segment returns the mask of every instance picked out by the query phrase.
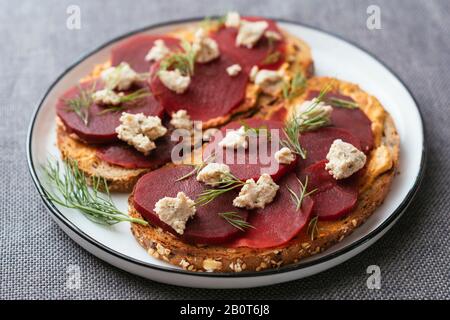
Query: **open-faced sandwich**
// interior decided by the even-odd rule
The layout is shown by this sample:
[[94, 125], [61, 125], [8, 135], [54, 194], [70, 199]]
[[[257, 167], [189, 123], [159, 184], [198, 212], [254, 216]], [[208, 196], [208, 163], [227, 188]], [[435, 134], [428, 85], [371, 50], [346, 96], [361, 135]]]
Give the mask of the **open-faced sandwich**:
[[293, 263], [323, 251], [349, 234], [367, 219], [384, 200], [397, 170], [399, 153], [399, 139], [392, 119], [377, 99], [353, 84], [332, 78], [313, 77], [313, 63], [309, 47], [301, 40], [280, 29], [274, 21], [257, 17], [241, 17], [234, 11], [222, 18], [204, 21], [164, 35], [136, 35], [112, 48], [110, 61], [96, 67], [93, 72], [63, 95], [57, 105], [57, 143], [64, 159], [77, 163], [77, 169], [92, 181], [102, 177], [111, 191], [129, 191], [129, 217], [146, 223], [132, 223], [132, 232], [138, 242], [150, 255], [191, 271], [229, 272], [258, 271]]

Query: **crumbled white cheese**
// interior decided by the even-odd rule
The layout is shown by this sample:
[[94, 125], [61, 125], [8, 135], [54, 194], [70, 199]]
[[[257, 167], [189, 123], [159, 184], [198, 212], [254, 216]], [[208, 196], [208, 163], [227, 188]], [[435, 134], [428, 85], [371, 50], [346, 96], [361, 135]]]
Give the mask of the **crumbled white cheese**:
[[236, 46], [243, 46], [251, 49], [259, 40], [262, 37], [268, 26], [268, 23], [265, 21], [255, 21], [257, 22], [242, 21], [236, 38]]
[[239, 28], [240, 24], [240, 16], [238, 12], [230, 11], [232, 12], [228, 12], [226, 16], [225, 25], [226, 27], [230, 27]]
[[139, 74], [132, 69], [128, 63], [122, 61], [118, 66], [114, 67], [110, 67], [105, 70], [101, 73], [101, 78], [105, 83], [105, 87], [112, 90], [117, 90], [121, 91], [128, 90], [132, 85], [134, 83], [141, 80]]
[[92, 98], [94, 103], [100, 105], [111, 105], [116, 106], [120, 104], [121, 102], [121, 98], [125, 95], [121, 92], [117, 93], [110, 89], [104, 88], [106, 89], [99, 90], [95, 92], [92, 94]]
[[176, 70], [161, 70], [158, 72], [158, 76], [161, 81], [169, 90], [173, 91], [178, 94], [182, 94], [186, 91], [191, 81], [190, 76], [183, 76], [179, 70], [175, 69]]
[[282, 38], [281, 34], [275, 31], [270, 30], [266, 30], [268, 31], [265, 31], [264, 36], [269, 39], [273, 40], [278, 41], [282, 40]]
[[234, 64], [230, 66], [226, 68], [226, 70], [229, 76], [233, 77], [238, 75], [242, 70], [241, 66], [238, 64]]
[[170, 122], [170, 124], [174, 126], [177, 129], [181, 129], [192, 130], [193, 128], [193, 122], [188, 114], [186, 110], [181, 109], [176, 112], [172, 114], [172, 118]]
[[295, 159], [295, 156], [291, 150], [287, 147], [283, 147], [275, 153], [275, 158], [278, 163], [283, 164], [288, 164], [292, 163]]
[[259, 71], [258, 65], [257, 67], [256, 65], [251, 68], [250, 73], [249, 75], [250, 79], [251, 82], [255, 82], [256, 77]]
[[237, 130], [228, 130], [224, 138], [219, 142], [219, 146], [223, 148], [238, 149], [240, 148], [245, 149], [249, 146], [248, 145], [245, 128], [241, 127]]
[[147, 61], [159, 61], [163, 59], [164, 57], [170, 53], [170, 49], [166, 46], [164, 41], [160, 39], [158, 39], [154, 41], [154, 45], [153, 46], [148, 52], [144, 59]]
[[213, 136], [218, 132], [220, 131], [219, 129], [215, 128], [209, 128], [203, 132], [202, 139], [204, 141], [210, 141]]
[[211, 61], [219, 57], [220, 53], [219, 48], [217, 42], [213, 39], [207, 36], [204, 29], [200, 28], [195, 32], [194, 40], [192, 45], [192, 49], [195, 55], [196, 62], [201, 63], [206, 63]]
[[268, 204], [272, 202], [275, 197], [279, 187], [272, 179], [270, 175], [266, 174], [262, 174], [256, 183], [253, 179], [248, 179], [240, 191], [239, 195], [233, 201], [233, 205], [237, 207], [249, 209], [262, 209]]
[[209, 163], [203, 168], [198, 172], [197, 177], [196, 176], [197, 181], [203, 182], [208, 185], [214, 186], [221, 182], [229, 173], [230, 175], [230, 169], [228, 165], [219, 163]]
[[139, 151], [147, 155], [149, 152], [157, 147], [153, 141], [167, 133], [167, 129], [161, 124], [161, 119], [156, 116], [146, 116], [142, 113], [132, 114], [124, 112], [120, 118], [121, 124], [115, 129], [119, 139], [124, 141], [133, 146]]
[[365, 164], [367, 159], [366, 155], [351, 144], [344, 142], [340, 139], [336, 139], [332, 144], [326, 157], [328, 162], [324, 168], [336, 179], [343, 179], [349, 177], [356, 172], [363, 168]]
[[283, 78], [280, 72], [272, 70], [261, 70], [257, 72], [254, 83], [259, 86], [263, 92], [268, 94], [275, 95], [282, 90]]
[[165, 197], [159, 200], [155, 205], [154, 212], [158, 215], [159, 219], [170, 226], [179, 234], [183, 234], [188, 220], [196, 214], [195, 202], [191, 199], [183, 192], [178, 192], [177, 197], [175, 198], [169, 197]]

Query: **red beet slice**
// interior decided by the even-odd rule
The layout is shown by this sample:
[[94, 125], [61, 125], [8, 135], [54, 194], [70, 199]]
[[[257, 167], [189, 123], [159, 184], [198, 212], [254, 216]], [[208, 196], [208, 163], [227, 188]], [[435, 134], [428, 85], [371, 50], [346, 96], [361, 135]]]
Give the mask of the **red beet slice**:
[[[364, 112], [358, 108], [354, 109], [351, 109], [339, 107], [330, 100], [332, 98], [354, 102], [353, 98], [337, 93], [333, 93], [331, 92], [326, 95], [325, 99], [330, 105], [335, 106], [331, 115], [331, 122], [334, 127], [345, 129], [360, 140], [361, 144], [361, 150], [367, 154], [374, 146], [374, 140], [371, 126], [371, 122]], [[319, 95], [319, 91], [309, 91], [307, 99], [311, 99]]]
[[361, 150], [360, 141], [354, 136], [347, 131], [342, 129], [330, 127], [326, 127], [313, 131], [302, 133], [299, 140], [302, 146], [306, 151], [306, 159], [300, 159], [299, 164], [299, 168], [304, 168], [312, 164], [325, 159], [334, 140], [340, 139], [355, 146], [357, 148]]
[[314, 201], [313, 215], [317, 215], [320, 220], [334, 220], [339, 218], [351, 211], [356, 205], [358, 194], [358, 187], [357, 180], [353, 177], [341, 180], [335, 180], [325, 169], [326, 161], [321, 161], [308, 167], [301, 172], [300, 177], [302, 181], [305, 181], [307, 175], [308, 177], [308, 191], [315, 189], [318, 190], [310, 196]]
[[288, 187], [297, 192], [300, 186], [294, 173], [291, 173], [283, 178], [280, 183], [280, 188], [274, 201], [265, 208], [251, 214], [248, 221], [255, 229], [249, 228], [246, 233], [231, 243], [231, 247], [268, 248], [283, 245], [296, 236], [306, 225], [313, 209], [313, 201], [309, 196], [304, 199], [300, 210], [296, 210], [296, 206], [291, 197]]
[[247, 219], [247, 211], [234, 207], [232, 204], [233, 199], [237, 196], [238, 192], [231, 191], [222, 195], [207, 205], [197, 207], [197, 211], [193, 219], [188, 221], [183, 235], [179, 235], [168, 225], [161, 221], [153, 211], [155, 205], [158, 200], [164, 197], [176, 197], [177, 193], [182, 191], [193, 200], [207, 187], [196, 181], [195, 175], [180, 181], [175, 181], [192, 170], [191, 166], [167, 166], [151, 172], [143, 176], [137, 183], [134, 190], [134, 206], [139, 213], [148, 221], [178, 236], [185, 241], [200, 244], [220, 244], [231, 240], [242, 231], [234, 227], [218, 214], [233, 211], [240, 215], [244, 221]]
[[238, 61], [229, 54], [222, 53], [220, 57], [208, 63], [195, 65], [195, 72], [191, 79], [191, 83], [187, 90], [182, 94], [178, 94], [170, 90], [164, 86], [156, 74], [160, 64], [154, 64], [151, 72], [152, 76], [150, 82], [152, 92], [161, 103], [165, 110], [170, 114], [184, 108], [193, 120], [205, 121], [226, 115], [244, 100], [248, 79], [246, 73], [242, 72], [232, 78], [225, 69]]
[[145, 60], [145, 57], [154, 44], [154, 41], [160, 39], [164, 41], [166, 46], [170, 49], [173, 50], [180, 48], [179, 40], [171, 37], [159, 35], [150, 35], [140, 34], [132, 37], [112, 48], [111, 55], [111, 63], [114, 67], [122, 62], [126, 62], [137, 72], [143, 73], [144, 72], [148, 72], [149, 68], [152, 63]]
[[[268, 140], [266, 136], [261, 135], [258, 139], [258, 146], [253, 148], [250, 146], [245, 150], [240, 150], [226, 149], [218, 145], [219, 143], [226, 134], [227, 130], [234, 130], [240, 128], [244, 123], [253, 128], [259, 128], [264, 126], [269, 130], [277, 130], [280, 140], [285, 136], [283, 130], [284, 124], [281, 122], [270, 120], [265, 120], [253, 118], [243, 121], [235, 121], [228, 124], [222, 128], [220, 132], [213, 136], [212, 141], [205, 149], [204, 158], [207, 159], [213, 151], [215, 155], [215, 162], [225, 163], [229, 166], [232, 173], [238, 178], [244, 181], [248, 179], [252, 178], [256, 181], [262, 173], [267, 173], [271, 175], [274, 181], [278, 180], [296, 167], [297, 159], [288, 165], [284, 164], [280, 164], [276, 161], [274, 156], [277, 151], [281, 148], [279, 144], [272, 146], [272, 141], [275, 142], [278, 140]], [[275, 132], [271, 134], [275, 138]], [[258, 147], [262, 146], [261, 152]], [[233, 156], [228, 156], [229, 153]], [[241, 160], [239, 163], [237, 160]]]
[[[239, 58], [240, 64], [245, 71], [249, 72], [253, 66], [257, 65], [259, 67], [265, 69], [278, 69], [283, 63], [285, 59], [285, 41], [283, 40], [274, 42], [272, 49], [269, 45], [269, 41], [264, 37], [251, 49], [239, 46], [235, 44], [238, 31], [237, 28], [227, 28], [223, 27], [214, 34], [212, 36], [218, 43], [221, 52], [230, 52]], [[257, 17], [242, 17], [243, 20], [250, 21], [267, 21], [269, 26], [267, 30], [275, 31], [282, 35], [274, 20]], [[279, 59], [273, 63], [265, 63], [265, 60], [269, 54], [273, 53], [278, 51], [279, 55]]]
[[[72, 87], [63, 94], [58, 101], [56, 106], [57, 114], [62, 121], [69, 132], [74, 133], [81, 139], [88, 143], [109, 143], [119, 141], [115, 132], [115, 128], [120, 125], [120, 117], [122, 112], [135, 113], [143, 113], [149, 116], [162, 116], [164, 110], [152, 95], [150, 95], [132, 104], [127, 105], [122, 111], [116, 112], [101, 113], [106, 107], [93, 104], [89, 108], [89, 121], [87, 127], [77, 114], [69, 109], [65, 101], [75, 98], [79, 95], [79, 87]], [[88, 90], [93, 87], [93, 82], [89, 81], [80, 85], [81, 89]], [[103, 85], [100, 80], [96, 82], [96, 90], [102, 89]], [[140, 86], [136, 86], [136, 91]], [[141, 84], [140, 87], [146, 87]]]
[[156, 144], [157, 148], [151, 152], [148, 156], [146, 156], [132, 147], [127, 145], [124, 143], [120, 143], [104, 146], [97, 149], [97, 157], [111, 164], [130, 169], [153, 169], [158, 168], [171, 161], [171, 155], [172, 149], [176, 144], [170, 140], [170, 134], [168, 134], [156, 140]]

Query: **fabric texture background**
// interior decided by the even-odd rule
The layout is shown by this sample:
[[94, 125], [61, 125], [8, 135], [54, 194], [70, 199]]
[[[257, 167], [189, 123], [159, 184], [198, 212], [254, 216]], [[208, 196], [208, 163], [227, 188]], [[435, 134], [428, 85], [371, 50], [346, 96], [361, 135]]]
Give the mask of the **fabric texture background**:
[[[2, 217], [0, 225], [0, 299], [103, 299], [172, 299], [176, 298], [221, 299], [269, 298], [278, 299], [379, 299], [450, 298], [450, 199], [448, 189], [450, 170], [450, 117], [449, 108], [450, 74], [450, 1], [352, 1], [348, 0], [300, 1], [261, 0], [249, 1], [200, 1], [188, 0], [166, 1], [90, 1], [78, 0], [14, 1], [0, 0], [0, 119], [0, 210]], [[55, 78], [81, 55], [116, 36], [154, 23], [197, 16], [221, 14], [231, 9], [247, 14], [262, 15], [302, 22], [335, 33], [356, 43], [375, 55], [396, 72], [411, 90], [423, 112], [426, 127], [429, 157], [425, 179], [417, 196], [403, 217], [384, 237], [366, 251], [333, 269], [305, 279], [268, 287], [240, 290], [209, 290], [182, 288], [149, 281], [116, 269], [85, 251], [65, 235], [52, 220], [33, 185], [27, 167], [25, 150], [26, 134], [31, 115], [41, 97]], [[370, 30], [366, 27], [367, 7], [373, 3], [381, 8], [382, 30]], [[369, 290], [366, 285], [368, 265], [379, 265], [382, 273], [381, 290]], [[76, 3], [81, 9], [81, 30], [66, 29], [67, 7]], [[69, 265], [79, 265], [81, 272], [81, 289], [68, 289], [67, 284]]]

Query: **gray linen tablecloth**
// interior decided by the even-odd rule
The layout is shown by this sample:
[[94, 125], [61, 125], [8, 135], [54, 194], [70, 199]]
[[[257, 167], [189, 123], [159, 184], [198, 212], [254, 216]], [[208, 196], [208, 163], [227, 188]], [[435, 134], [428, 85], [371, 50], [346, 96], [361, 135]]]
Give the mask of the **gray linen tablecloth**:
[[[450, 298], [450, 211], [449, 183], [450, 167], [450, 117], [449, 109], [450, 71], [450, 1], [279, 1], [193, 1], [84, 1], [80, 0], [30, 1], [2, 1], [0, 5], [0, 214], [0, 298], [57, 299], [61, 298], [90, 299], [108, 298], [112, 299], [231, 298], [251, 298], [299, 299], [316, 298], [339, 299]], [[426, 176], [419, 193], [401, 220], [378, 242], [360, 255], [337, 267], [310, 278], [269, 287], [241, 290], [206, 290], [182, 288], [152, 282], [114, 268], [85, 251], [65, 235], [51, 219], [32, 183], [26, 164], [25, 147], [27, 127], [37, 102], [55, 78], [81, 55], [113, 37], [150, 24], [189, 17], [224, 13], [231, 8], [246, 14], [264, 15], [295, 20], [330, 31], [353, 41], [377, 56], [398, 74], [411, 89], [423, 112], [428, 133], [429, 158]], [[81, 8], [81, 30], [66, 29], [66, 9], [73, 3]], [[370, 30], [366, 27], [367, 7], [373, 3], [381, 8], [381, 30]], [[369, 290], [366, 285], [368, 265], [379, 265], [382, 273], [381, 290]], [[81, 272], [81, 287], [73, 290], [67, 284], [69, 265], [79, 265]]]

